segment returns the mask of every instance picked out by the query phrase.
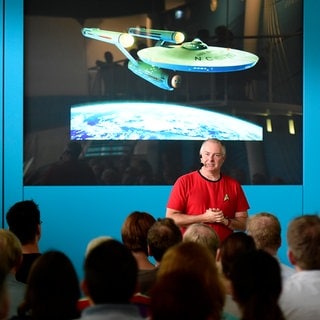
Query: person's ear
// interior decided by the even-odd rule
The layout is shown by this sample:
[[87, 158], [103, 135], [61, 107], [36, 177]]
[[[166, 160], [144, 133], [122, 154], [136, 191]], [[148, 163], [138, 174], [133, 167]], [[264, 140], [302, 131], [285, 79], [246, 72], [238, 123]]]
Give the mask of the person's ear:
[[292, 265], [296, 265], [296, 260], [291, 250], [289, 248], [288, 253], [288, 258], [290, 262]]

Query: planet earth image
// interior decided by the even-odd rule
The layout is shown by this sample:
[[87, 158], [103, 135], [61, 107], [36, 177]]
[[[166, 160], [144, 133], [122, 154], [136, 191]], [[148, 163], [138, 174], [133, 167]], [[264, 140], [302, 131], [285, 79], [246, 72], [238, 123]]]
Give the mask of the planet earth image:
[[136, 102], [104, 102], [95, 104], [75, 105], [71, 107], [70, 116], [70, 136], [71, 140], [203, 140], [209, 138], [216, 138], [222, 140], [263, 141], [263, 132], [262, 127], [235, 117], [216, 112], [195, 107], [164, 103]]

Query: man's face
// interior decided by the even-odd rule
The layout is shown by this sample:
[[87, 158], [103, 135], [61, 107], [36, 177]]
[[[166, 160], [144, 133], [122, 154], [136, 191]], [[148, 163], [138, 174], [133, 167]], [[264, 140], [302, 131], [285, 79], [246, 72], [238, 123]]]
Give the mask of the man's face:
[[217, 142], [208, 141], [203, 145], [202, 149], [201, 156], [201, 162], [205, 168], [205, 169], [212, 170], [220, 170], [221, 166], [222, 166], [225, 159], [225, 151], [223, 147]]

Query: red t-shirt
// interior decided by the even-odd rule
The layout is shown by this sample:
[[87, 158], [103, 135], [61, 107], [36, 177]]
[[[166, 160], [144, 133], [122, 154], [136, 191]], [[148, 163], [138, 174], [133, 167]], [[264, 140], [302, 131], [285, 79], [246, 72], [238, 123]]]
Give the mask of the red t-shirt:
[[[173, 187], [167, 205], [168, 208], [176, 210], [189, 215], [197, 215], [202, 214], [209, 208], [217, 208], [221, 209], [226, 217], [234, 218], [235, 212], [246, 211], [250, 208], [242, 188], [238, 181], [230, 177], [223, 175], [221, 177], [218, 181], [211, 181], [205, 178], [198, 171], [194, 171], [178, 178]], [[220, 223], [208, 223], [217, 233], [222, 241], [230, 234], [232, 233], [232, 230]]]

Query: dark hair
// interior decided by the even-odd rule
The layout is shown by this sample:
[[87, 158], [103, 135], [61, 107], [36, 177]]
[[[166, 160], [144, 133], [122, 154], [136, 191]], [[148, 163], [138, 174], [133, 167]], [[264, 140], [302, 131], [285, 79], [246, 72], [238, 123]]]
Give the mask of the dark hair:
[[59, 319], [73, 319], [79, 317], [79, 313], [77, 307], [77, 303], [81, 295], [78, 277], [71, 261], [64, 253], [55, 250], [51, 250], [42, 254], [33, 264], [28, 277], [28, 284], [25, 296], [25, 300], [19, 309], [19, 314], [24, 315], [29, 313], [34, 320], [50, 319], [54, 320]]
[[220, 245], [220, 253], [222, 269], [225, 276], [229, 279], [230, 272], [236, 258], [244, 254], [244, 253], [256, 250], [254, 239], [250, 236], [243, 232], [234, 232], [227, 237]]
[[126, 247], [135, 252], [139, 251], [143, 251], [148, 256], [147, 235], [150, 228], [156, 220], [152, 215], [146, 212], [135, 211], [128, 215], [123, 224], [121, 229], [121, 233], [122, 241]]
[[278, 303], [282, 288], [281, 272], [279, 262], [272, 256], [263, 250], [256, 250], [244, 253], [235, 260], [230, 272], [230, 279], [232, 283], [234, 300], [239, 304], [242, 311], [242, 319], [249, 320], [266, 320], [270, 319], [277, 320], [284, 319], [283, 315]]
[[161, 261], [163, 255], [168, 248], [182, 241], [182, 234], [179, 227], [176, 224], [173, 219], [169, 218], [159, 218], [150, 228], [147, 235], [147, 241], [149, 246], [150, 254], [154, 257], [157, 262]]
[[116, 303], [129, 303], [130, 299], [135, 291], [136, 287], [138, 267], [135, 259], [129, 249], [119, 241], [113, 239], [109, 239], [99, 244], [91, 250], [85, 260], [84, 267], [85, 279], [89, 295], [95, 304]]
[[41, 222], [40, 219], [40, 211], [38, 205], [32, 200], [27, 200], [15, 203], [8, 211], [6, 215], [6, 220], [8, 224], [9, 228], [19, 239], [22, 245], [27, 244], [34, 241], [38, 231], [38, 227]]

